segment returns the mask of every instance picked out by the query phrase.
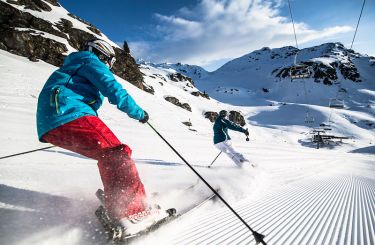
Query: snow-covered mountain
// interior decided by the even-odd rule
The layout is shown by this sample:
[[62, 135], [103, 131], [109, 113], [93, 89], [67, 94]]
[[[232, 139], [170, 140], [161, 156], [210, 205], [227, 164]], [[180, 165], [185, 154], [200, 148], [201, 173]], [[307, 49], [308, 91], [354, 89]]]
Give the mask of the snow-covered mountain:
[[[366, 55], [362, 55], [346, 48], [341, 43], [327, 43], [317, 46], [299, 50], [293, 47], [287, 47], [271, 49], [267, 48], [260, 49], [228, 62], [214, 72], [206, 73], [200, 78], [195, 77], [197, 87], [201, 90], [205, 90], [215, 98], [233, 103], [232, 97], [242, 97], [243, 101], [238, 103], [245, 105], [254, 105], [258, 103], [253, 95], [272, 101], [305, 103], [319, 105], [328, 105], [331, 98], [335, 98], [340, 90], [340, 95], [350, 104], [346, 106], [354, 106], [360, 103], [365, 107], [374, 107], [371, 97], [367, 96], [369, 91], [373, 91], [375, 87], [374, 79], [375, 75], [375, 59]], [[305, 65], [310, 73], [309, 77], [304, 79], [294, 79], [291, 83], [290, 74], [295, 66], [294, 61], [297, 52], [296, 64]], [[307, 88], [306, 94], [301, 84]]]
[[[375, 99], [374, 95], [375, 85], [375, 59], [366, 55], [362, 55], [346, 48], [341, 43], [327, 43], [319, 46], [298, 50], [292, 47], [286, 47], [274, 49], [263, 48], [228, 62], [217, 70], [213, 72], [205, 72], [201, 77], [193, 76], [196, 87], [218, 101], [237, 106], [270, 106], [269, 110], [273, 111], [275, 121], [271, 124], [280, 126], [299, 125], [316, 127], [322, 124], [329, 125], [335, 128], [335, 131], [347, 135], [353, 135], [350, 128], [357, 127], [364, 129], [364, 136], [368, 130], [373, 131], [375, 127]], [[185, 75], [191, 74], [200, 68], [177, 64], [162, 64], [158, 65], [152, 64], [153, 67], [166, 70], [171, 70], [175, 69]], [[295, 67], [294, 62], [295, 57], [298, 64], [304, 64], [309, 74], [307, 78], [291, 79], [290, 74]], [[265, 114], [261, 114], [250, 116], [249, 120], [260, 125], [267, 119]]]
[[[215, 72], [209, 73], [199, 67], [179, 64], [140, 64], [137, 69], [142, 78], [142, 86], [134, 86], [120, 74], [116, 78], [132, 96], [150, 115], [150, 123], [211, 183], [255, 230], [266, 235], [267, 244], [374, 244], [375, 183], [374, 138], [374, 59], [342, 48], [339, 44], [325, 44], [321, 46], [300, 51], [298, 62], [311, 63], [313, 77], [303, 80], [299, 79], [291, 81], [285, 74], [293, 61], [294, 48], [263, 49], [229, 62]], [[53, 148], [22, 155], [0, 159], [0, 244], [106, 244], [100, 225], [93, 214], [99, 203], [94, 194], [101, 182], [95, 161], [60, 148]], [[129, 118], [109, 103], [104, 103], [98, 114], [121, 140], [133, 149], [133, 157], [150, 198], [155, 193], [154, 200], [163, 206], [181, 208], [210, 192], [205, 186], [149, 127]], [[0, 157], [44, 147], [37, 139], [35, 120], [37, 97], [47, 78], [57, 67], [48, 62], [48, 55], [37, 62], [7, 46], [0, 45], [0, 107], [0, 143]], [[140, 240], [137, 244], [256, 244], [250, 233], [221, 203], [206, 203], [200, 209]], [[245, 125], [250, 131], [250, 141], [246, 142], [243, 134], [231, 132], [233, 146], [259, 167], [238, 169], [224, 153], [217, 159], [212, 168], [206, 168], [219, 153], [212, 143], [212, 115], [222, 109], [241, 112]], [[52, 0], [24, 1], [0, 0], [0, 7], [13, 11], [17, 14], [46, 24], [55, 30], [56, 16], [63, 16], [73, 23], [72, 31], [79, 28], [62, 7]], [[318, 150], [311, 140], [310, 130], [322, 123], [330, 124], [330, 133], [350, 137], [341, 143], [337, 142]], [[7, 26], [8, 44], [16, 41], [25, 34], [28, 38], [39, 37], [41, 42], [70, 44], [73, 38], [61, 40], [50, 36], [34, 25], [25, 31]], [[330, 109], [328, 98], [335, 97], [339, 89], [346, 89], [345, 109]], [[304, 122], [307, 111], [316, 118], [313, 124]], [[181, 190], [195, 183], [199, 183], [191, 192], [180, 194]], [[348, 74], [340, 69], [340, 65], [349, 65]], [[26, 53], [35, 50], [32, 45], [29, 50], [20, 46]], [[142, 91], [143, 85], [154, 93]], [[324, 82], [325, 77], [332, 77], [331, 82]], [[324, 71], [327, 75], [313, 78]], [[306, 87], [309, 101], [303, 93]], [[4, 17], [0, 21], [13, 22]], [[43, 7], [50, 10], [32, 10]], [[333, 68], [338, 79], [334, 79]]]
[[156, 68], [165, 69], [171, 69], [178, 72], [183, 74], [193, 79], [194, 80], [199, 80], [204, 79], [210, 73], [203, 68], [199, 66], [179, 63], [174, 64], [172, 63], [163, 63], [159, 64], [147, 63], [143, 63], [152, 66]]

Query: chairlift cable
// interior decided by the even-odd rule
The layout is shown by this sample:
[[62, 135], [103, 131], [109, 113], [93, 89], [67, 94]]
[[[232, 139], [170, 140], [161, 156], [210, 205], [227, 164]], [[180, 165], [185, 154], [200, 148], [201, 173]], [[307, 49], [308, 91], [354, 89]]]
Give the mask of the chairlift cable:
[[357, 24], [353, 38], [350, 49], [352, 49], [354, 42], [357, 32], [361, 18], [365, 4], [366, 0], [364, 0], [362, 6], [360, 14], [358, 20]]
[[296, 32], [295, 29], [294, 21], [291, 8], [290, 0], [288, 0], [288, 2], [289, 10], [292, 22], [293, 29], [294, 33], [295, 42], [296, 44], [296, 48], [299, 49], [298, 45]]
[[[292, 23], [294, 36], [295, 41], [296, 45], [297, 51], [294, 58], [294, 64], [296, 67], [297, 63], [297, 57], [299, 50], [298, 42], [297, 37], [296, 31], [295, 28], [294, 20], [292, 12], [291, 3], [290, 5], [290, 0], [288, 0], [288, 3], [290, 15]], [[306, 103], [308, 104], [309, 103], [307, 91], [306, 86], [305, 79], [302, 77], [304, 89]], [[306, 117], [310, 116], [309, 115], [310, 110], [309, 106], [307, 109], [305, 121], [307, 120], [310, 121], [310, 119]]]
[[[351, 44], [350, 49], [352, 49], [356, 36], [360, 22], [363, 12], [364, 7], [366, 2], [366, 0], [364, 0], [362, 5], [359, 17], [357, 23], [353, 38]], [[331, 120], [333, 109], [333, 107], [331, 107], [331, 101], [329, 105], [330, 107], [330, 113], [328, 121], [328, 125], [330, 126]], [[339, 87], [336, 93], [335, 99], [337, 102], [338, 98], [339, 92], [341, 88], [341, 81], [338, 87]]]

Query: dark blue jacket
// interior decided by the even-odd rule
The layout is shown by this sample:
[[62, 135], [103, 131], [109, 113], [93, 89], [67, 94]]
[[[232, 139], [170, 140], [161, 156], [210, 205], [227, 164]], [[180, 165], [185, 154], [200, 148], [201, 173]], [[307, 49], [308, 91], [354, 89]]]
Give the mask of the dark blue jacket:
[[245, 129], [238, 125], [224, 118], [219, 116], [216, 120], [213, 127], [214, 133], [214, 144], [216, 144], [222, 142], [226, 140], [230, 140], [231, 139], [228, 133], [228, 128], [232, 130], [245, 133], [246, 129]]
[[126, 113], [130, 117], [139, 120], [144, 118], [144, 112], [122, 86], [116, 80], [114, 76], [107, 66], [94, 54], [88, 51], [73, 52], [65, 58], [63, 66], [54, 72], [49, 78], [43, 88], [38, 98], [37, 119], [37, 126], [38, 136], [40, 140], [45, 133], [57, 127], [84, 116], [90, 115], [97, 116], [97, 111], [100, 107], [103, 101], [104, 97], [108, 97], [110, 103], [116, 105], [118, 109]]

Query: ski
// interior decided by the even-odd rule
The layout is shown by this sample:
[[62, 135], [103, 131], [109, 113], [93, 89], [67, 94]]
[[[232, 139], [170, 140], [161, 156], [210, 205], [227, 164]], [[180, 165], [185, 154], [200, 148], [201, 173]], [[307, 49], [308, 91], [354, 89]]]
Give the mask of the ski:
[[174, 208], [168, 209], [166, 211], [168, 215], [166, 217], [147, 227], [145, 229], [133, 234], [127, 234], [125, 229], [121, 225], [118, 221], [111, 219], [104, 205], [104, 191], [100, 189], [97, 190], [96, 195], [102, 204], [99, 207], [95, 212], [96, 216], [102, 225], [107, 235], [108, 240], [109, 244], [124, 244], [128, 243], [149, 233], [156, 230], [162, 226], [175, 220], [180, 218], [185, 215], [192, 212], [200, 207], [206, 203], [214, 199], [217, 196], [214, 194], [208, 195], [198, 202], [178, 212]]

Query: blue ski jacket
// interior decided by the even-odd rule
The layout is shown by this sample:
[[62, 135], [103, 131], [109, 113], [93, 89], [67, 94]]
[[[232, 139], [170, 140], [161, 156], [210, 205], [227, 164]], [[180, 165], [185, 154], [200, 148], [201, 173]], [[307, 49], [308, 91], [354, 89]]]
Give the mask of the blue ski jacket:
[[226, 140], [230, 140], [231, 139], [228, 133], [228, 128], [232, 130], [245, 133], [246, 131], [247, 130], [238, 125], [228, 120], [223, 117], [219, 116], [215, 121], [214, 126], [213, 124], [214, 136], [214, 144], [216, 144], [222, 142]]
[[122, 86], [116, 80], [109, 68], [94, 54], [88, 51], [73, 52], [65, 58], [63, 65], [50, 76], [39, 95], [37, 110], [37, 129], [39, 140], [42, 141], [42, 136], [51, 130], [67, 123], [81, 117], [89, 115], [98, 116], [97, 111], [102, 104], [104, 97], [107, 97], [110, 103], [116, 105], [118, 109], [126, 113], [130, 117], [139, 120], [144, 118], [144, 112]]

